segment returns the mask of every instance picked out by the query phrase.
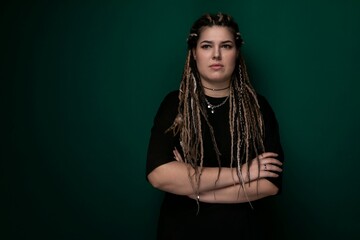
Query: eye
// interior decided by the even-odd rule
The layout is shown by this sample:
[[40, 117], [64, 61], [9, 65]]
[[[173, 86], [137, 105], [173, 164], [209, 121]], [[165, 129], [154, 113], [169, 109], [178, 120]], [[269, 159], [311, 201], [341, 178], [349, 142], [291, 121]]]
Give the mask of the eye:
[[203, 44], [205, 45], [201, 45], [202, 50], [203, 49], [207, 49], [211, 48], [211, 45], [209, 44]]
[[227, 49], [231, 49], [234, 47], [230, 44], [225, 44], [220, 47]]

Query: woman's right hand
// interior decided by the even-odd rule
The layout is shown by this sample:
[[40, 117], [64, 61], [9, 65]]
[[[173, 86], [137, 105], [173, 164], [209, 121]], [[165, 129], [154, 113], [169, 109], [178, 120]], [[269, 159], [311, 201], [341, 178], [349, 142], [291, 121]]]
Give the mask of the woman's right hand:
[[271, 177], [275, 178], [279, 176], [279, 173], [283, 172], [282, 171], [282, 163], [278, 160], [275, 158], [279, 155], [278, 154], [271, 152], [266, 152], [261, 154], [255, 158], [250, 162], [250, 166], [249, 163], [243, 164], [241, 168], [241, 174], [243, 178], [243, 181], [246, 183], [259, 179]]

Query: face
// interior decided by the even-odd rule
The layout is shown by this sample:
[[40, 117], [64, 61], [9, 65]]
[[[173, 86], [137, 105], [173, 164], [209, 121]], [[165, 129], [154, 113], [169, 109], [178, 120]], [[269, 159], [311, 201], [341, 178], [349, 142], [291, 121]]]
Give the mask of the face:
[[235, 43], [234, 35], [232, 33], [227, 27], [217, 26], [205, 27], [200, 34], [196, 48], [193, 49], [193, 53], [201, 79], [202, 84], [205, 86], [228, 86], [233, 72], [235, 68], [236, 60], [238, 52]]

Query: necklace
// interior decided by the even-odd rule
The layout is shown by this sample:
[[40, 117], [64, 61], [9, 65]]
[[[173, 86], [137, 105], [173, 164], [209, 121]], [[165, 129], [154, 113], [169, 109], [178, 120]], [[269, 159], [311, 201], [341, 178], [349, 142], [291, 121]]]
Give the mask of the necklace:
[[214, 110], [214, 109], [219, 107], [225, 104], [229, 97], [228, 95], [224, 100], [224, 101], [217, 105], [213, 105], [209, 102], [207, 98], [205, 96], [205, 100], [207, 104], [207, 106], [210, 110], [211, 108], [211, 112], [213, 115], [215, 111]]
[[230, 86], [223, 88], [220, 89], [210, 88], [203, 86], [203, 88], [214, 91], [220, 91], [225, 90], [230, 88]]

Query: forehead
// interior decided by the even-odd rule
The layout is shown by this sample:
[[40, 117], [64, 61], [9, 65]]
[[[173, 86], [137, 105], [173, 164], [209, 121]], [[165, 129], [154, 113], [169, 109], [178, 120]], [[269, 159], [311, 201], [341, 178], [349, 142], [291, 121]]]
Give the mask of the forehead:
[[199, 42], [207, 40], [210, 41], [226, 41], [231, 40], [229, 41], [234, 41], [234, 35], [231, 30], [227, 27], [221, 26], [213, 26], [209, 27], [205, 27], [201, 30], [200, 35], [198, 40]]

